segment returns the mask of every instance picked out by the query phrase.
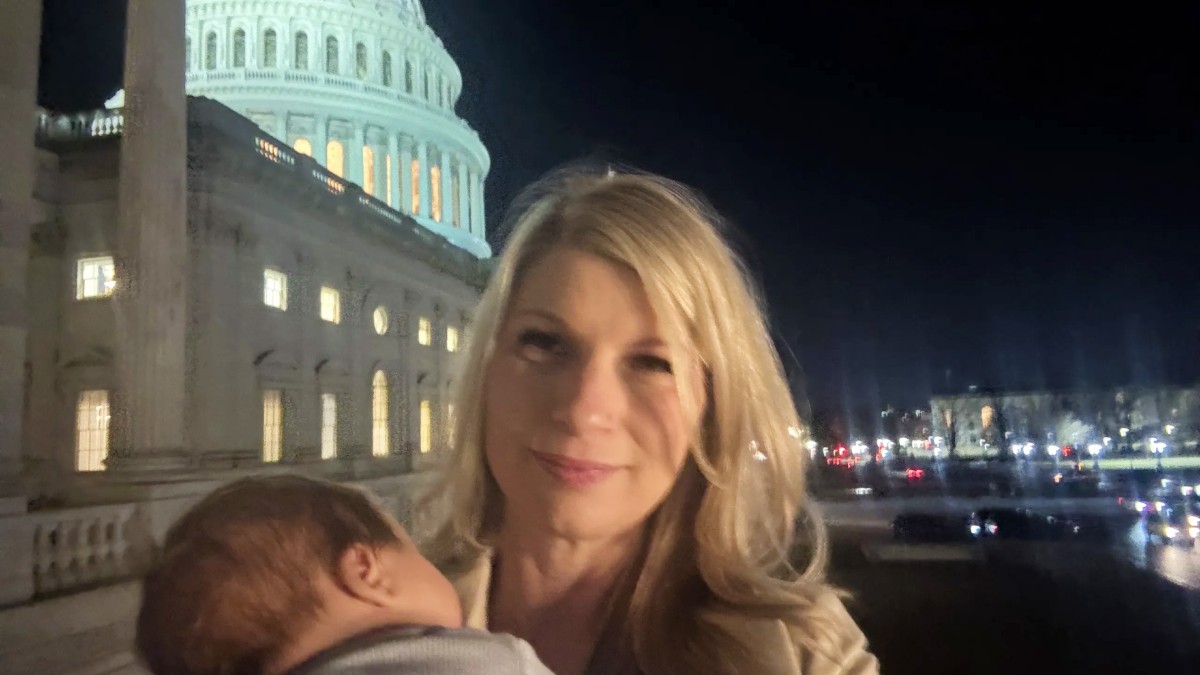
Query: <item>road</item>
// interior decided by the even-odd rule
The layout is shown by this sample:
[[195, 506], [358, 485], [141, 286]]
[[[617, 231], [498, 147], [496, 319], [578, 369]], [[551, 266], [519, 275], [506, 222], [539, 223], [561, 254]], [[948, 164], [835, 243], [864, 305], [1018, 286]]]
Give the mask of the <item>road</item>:
[[875, 525], [850, 525], [845, 518], [832, 527], [831, 581], [853, 594], [846, 604], [864, 630], [887, 675], [1054, 673], [1095, 673], [1132, 674], [1200, 672], [1200, 602], [1198, 594], [1167, 581], [1172, 555], [1155, 574], [1117, 555], [1099, 555], [1077, 547], [999, 547], [986, 554], [939, 562], [922, 561], [890, 562], [868, 556], [871, 546], [888, 540]]

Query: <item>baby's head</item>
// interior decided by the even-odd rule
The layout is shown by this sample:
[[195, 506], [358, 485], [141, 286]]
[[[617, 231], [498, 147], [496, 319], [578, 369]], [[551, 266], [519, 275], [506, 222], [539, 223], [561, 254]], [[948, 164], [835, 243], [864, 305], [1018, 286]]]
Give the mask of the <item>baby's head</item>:
[[462, 626], [461, 606], [451, 584], [419, 552], [397, 521], [382, 511], [362, 490], [293, 475], [244, 479], [216, 490], [181, 517], [166, 535], [160, 557], [144, 580], [142, 605], [137, 622], [137, 649], [153, 672], [186, 675], [279, 672], [355, 634], [386, 625]]

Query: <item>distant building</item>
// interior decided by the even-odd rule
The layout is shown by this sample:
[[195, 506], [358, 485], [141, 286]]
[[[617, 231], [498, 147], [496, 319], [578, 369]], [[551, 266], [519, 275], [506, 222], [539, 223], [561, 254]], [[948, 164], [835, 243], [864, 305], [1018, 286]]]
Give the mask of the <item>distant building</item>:
[[1084, 455], [1178, 454], [1195, 452], [1200, 441], [1200, 386], [1149, 388], [1127, 387], [1075, 392], [1010, 392], [977, 390], [957, 396], [939, 396], [931, 400], [933, 431], [943, 449], [964, 456], [994, 456], [1005, 454], [1048, 456], [1074, 452]]

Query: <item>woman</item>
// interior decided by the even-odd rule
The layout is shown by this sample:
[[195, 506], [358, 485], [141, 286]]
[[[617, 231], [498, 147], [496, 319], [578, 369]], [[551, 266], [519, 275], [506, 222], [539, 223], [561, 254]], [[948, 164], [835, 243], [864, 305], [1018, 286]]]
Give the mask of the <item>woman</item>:
[[[874, 673], [879, 668], [861, 633], [824, 579], [825, 535], [805, 496], [798, 417], [760, 311], [740, 263], [722, 238], [715, 219], [689, 190], [662, 177], [565, 174], [529, 189], [495, 273], [479, 305], [456, 401], [459, 414], [451, 456], [434, 494], [448, 509], [428, 552], [460, 592], [468, 625], [524, 638], [557, 675], [704, 673]], [[793, 546], [799, 522], [802, 541]]]

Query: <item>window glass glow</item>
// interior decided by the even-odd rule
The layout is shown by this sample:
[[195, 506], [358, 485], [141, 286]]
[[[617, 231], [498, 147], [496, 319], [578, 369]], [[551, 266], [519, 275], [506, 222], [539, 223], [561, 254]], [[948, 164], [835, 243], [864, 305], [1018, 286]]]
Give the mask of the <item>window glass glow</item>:
[[375, 196], [376, 187], [375, 182], [375, 154], [373, 148], [368, 145], [364, 145], [362, 150], [363, 164], [363, 189], [368, 195]]
[[311, 157], [312, 155], [312, 143], [306, 138], [301, 137], [294, 140], [293, 147], [297, 153]]
[[277, 462], [281, 460], [282, 440], [283, 408], [281, 390], [265, 390], [263, 394], [263, 461], [270, 463]]
[[420, 401], [420, 453], [426, 454], [432, 451], [432, 408], [431, 403], [427, 398]]
[[264, 269], [264, 304], [271, 307], [282, 310], [287, 310], [287, 276], [282, 272], [272, 269]]
[[320, 317], [322, 320], [336, 324], [340, 323], [340, 292], [334, 288], [323, 286], [320, 293]]
[[80, 259], [77, 264], [76, 285], [76, 299], [86, 299], [110, 297], [116, 288], [115, 268], [112, 256], [99, 256]]
[[374, 328], [377, 334], [382, 336], [387, 333], [389, 322], [388, 313], [385, 307], [379, 306], [374, 310], [373, 317]]
[[326, 166], [327, 170], [340, 178], [344, 177], [344, 146], [340, 141], [332, 140], [327, 143], [326, 154]]
[[389, 455], [390, 443], [388, 424], [388, 385], [386, 377], [383, 371], [376, 371], [372, 384], [372, 455], [378, 457]]
[[442, 222], [441, 181], [441, 167], [437, 165], [430, 166], [431, 211], [431, 217], [438, 222]]
[[418, 321], [418, 342], [420, 345], [427, 346], [431, 345], [432, 329], [431, 323], [429, 319], [421, 316]]
[[77, 471], [103, 471], [109, 448], [109, 435], [110, 413], [108, 392], [104, 390], [81, 391], [77, 402], [76, 415], [75, 467]]
[[448, 352], [457, 352], [459, 347], [459, 334], [457, 328], [449, 325], [446, 330], [446, 348]]
[[415, 214], [419, 213], [420, 207], [420, 164], [418, 159], [412, 159], [410, 167], [410, 172], [411, 176], [410, 181], [411, 201], [412, 205], [410, 213]]

